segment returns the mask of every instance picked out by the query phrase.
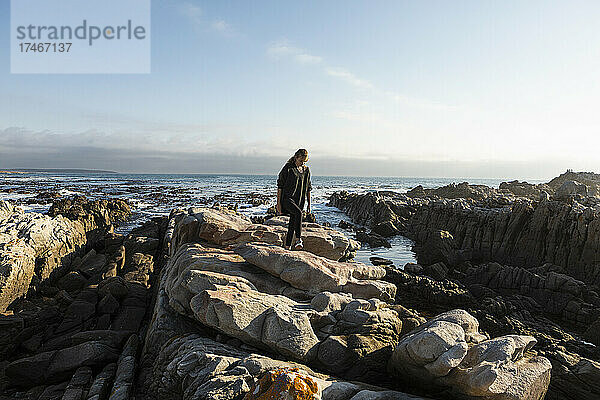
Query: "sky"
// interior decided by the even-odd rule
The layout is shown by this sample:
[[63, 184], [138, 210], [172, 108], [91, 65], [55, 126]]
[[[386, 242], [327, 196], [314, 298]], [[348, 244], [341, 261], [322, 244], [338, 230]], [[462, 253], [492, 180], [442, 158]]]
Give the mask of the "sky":
[[10, 1], [0, 1], [0, 168], [94, 168], [130, 172], [167, 173], [242, 173], [275, 174], [297, 148], [308, 148], [313, 175], [468, 177], [519, 179], [552, 178], [567, 169], [600, 171], [600, 111], [600, 28], [600, 1], [586, 1], [441, 1], [226, 1], [172, 0], [152, 1], [151, 74], [65, 75], [10, 74]]

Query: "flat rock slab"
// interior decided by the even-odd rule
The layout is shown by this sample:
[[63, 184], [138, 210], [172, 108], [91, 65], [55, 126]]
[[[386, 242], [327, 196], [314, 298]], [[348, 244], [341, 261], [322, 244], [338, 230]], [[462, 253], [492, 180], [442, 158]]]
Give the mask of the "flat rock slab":
[[385, 269], [378, 266], [371, 266], [361, 263], [338, 262], [303, 251], [290, 251], [274, 245], [266, 245], [254, 243], [249, 243], [236, 247], [235, 252], [240, 255], [247, 261], [278, 277], [296, 288], [316, 293], [325, 291], [350, 293], [356, 298], [376, 298], [386, 301], [392, 300], [395, 296], [396, 288], [393, 284], [376, 280], [385, 277]]

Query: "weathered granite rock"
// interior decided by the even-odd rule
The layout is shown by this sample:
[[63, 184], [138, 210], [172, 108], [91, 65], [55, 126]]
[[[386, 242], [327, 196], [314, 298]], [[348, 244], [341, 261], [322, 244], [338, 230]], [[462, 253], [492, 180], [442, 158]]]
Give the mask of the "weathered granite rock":
[[420, 326], [400, 341], [389, 361], [389, 369], [401, 379], [409, 379], [425, 388], [434, 386], [447, 387], [462, 398], [477, 399], [543, 399], [549, 386], [551, 365], [549, 360], [543, 357], [524, 354], [536, 343], [534, 338], [528, 336], [510, 335], [488, 340], [478, 333], [478, 322], [463, 310], [454, 310], [443, 314]]
[[315, 349], [319, 341], [314, 332], [307, 314], [309, 307], [304, 307], [290, 299], [283, 296], [277, 296], [261, 293], [255, 290], [242, 291], [232, 286], [222, 286], [215, 290], [207, 290], [194, 297], [190, 304], [196, 318], [202, 323], [255, 346], [274, 350], [284, 355], [303, 361], [309, 361], [314, 358]]
[[235, 252], [240, 255], [247, 261], [280, 278], [296, 288], [312, 292], [319, 292], [323, 291], [351, 293], [354, 297], [367, 299], [376, 298], [387, 301], [393, 299], [395, 295], [395, 286], [382, 281], [376, 281], [385, 275], [385, 270], [377, 266], [371, 266], [360, 263], [339, 262], [330, 260], [304, 251], [289, 251], [278, 246], [249, 243], [236, 247]]
[[464, 393], [475, 398], [487, 397], [497, 399], [509, 399], [513, 400], [524, 399], [540, 400], [544, 398], [550, 382], [551, 363], [548, 359], [539, 356], [525, 357], [524, 353], [530, 349], [537, 342], [532, 337], [513, 335], [508, 335], [482, 342], [471, 347], [459, 366], [450, 373], [445, 379], [457, 392]]
[[184, 244], [170, 260], [165, 270], [169, 272], [165, 280], [165, 287], [170, 299], [170, 305], [179, 312], [192, 315], [189, 309], [189, 301], [206, 286], [215, 287], [206, 280], [204, 286], [199, 286], [195, 282], [192, 286], [187, 283], [200, 280], [196, 278], [207, 279], [210, 272], [227, 276], [215, 275], [215, 282], [249, 282], [249, 286], [253, 287], [262, 292], [275, 295], [284, 295], [293, 299], [310, 300], [306, 292], [293, 288], [289, 284], [257, 267], [248, 263], [240, 256], [228, 250], [205, 248], [197, 244]]
[[0, 225], [0, 288], [0, 311], [4, 311], [12, 301], [24, 295], [27, 291], [34, 275], [38, 275], [38, 280], [42, 281], [48, 278], [53, 271], [63, 263], [70, 263], [76, 252], [86, 244], [86, 236], [82, 225], [71, 221], [61, 216], [54, 218], [35, 213], [16, 212], [4, 219]]
[[302, 395], [322, 394], [317, 399], [327, 400], [388, 399], [412, 399], [417, 400], [422, 398], [363, 384], [340, 381], [315, 372], [303, 365], [273, 359], [259, 355], [247, 353], [196, 335], [176, 336], [163, 346], [154, 366], [153, 391], [145, 398], [170, 400], [181, 399], [264, 399], [268, 398], [311, 399]]
[[397, 344], [402, 328], [403, 323], [398, 314], [394, 309], [379, 301], [354, 300], [345, 305], [341, 312], [335, 314], [335, 321], [328, 330], [330, 334], [323, 340], [318, 349], [317, 359], [327, 370], [347, 379], [377, 382], [386, 382], [390, 378], [386, 372], [386, 366], [394, 348]]
[[[85, 205], [77, 212], [78, 206], [62, 201], [49, 216], [36, 213], [25, 213], [0, 201], [3, 216], [0, 225], [0, 312], [4, 311], [14, 300], [24, 295], [29, 289], [31, 282], [35, 281], [36, 285], [45, 281], [58, 269], [69, 265], [78, 253], [86, 246], [88, 239], [87, 235], [90, 231], [108, 229], [113, 223], [126, 217], [130, 211], [119, 201], [85, 201]], [[67, 213], [70, 217], [77, 213], [78, 218], [72, 220], [60, 214]]]
[[[323, 399], [335, 400], [366, 399], [420, 399], [419, 397], [406, 395], [401, 393], [355, 383], [339, 381], [326, 376], [312, 372], [307, 366], [273, 359], [241, 350], [219, 343], [205, 336], [210, 336], [199, 323], [180, 314], [170, 307], [167, 286], [173, 286], [171, 281], [179, 276], [174, 271], [184, 273], [199, 259], [205, 259], [195, 264], [199, 269], [203, 265], [217, 265], [216, 269], [224, 274], [232, 270], [239, 271], [235, 264], [221, 258], [228, 252], [210, 253], [218, 250], [203, 249], [200, 245], [183, 245], [176, 253], [176, 258], [171, 260], [162, 272], [152, 319], [146, 335], [140, 375], [138, 382], [138, 395], [142, 398], [153, 400], [198, 399], [241, 399], [267, 371], [279, 368], [298, 368], [318, 382]], [[340, 294], [332, 294], [332, 297], [339, 297], [344, 308], [347, 304]], [[338, 313], [342, 305], [332, 306]], [[208, 281], [212, 285], [220, 281]], [[239, 318], [248, 318], [241, 314]], [[284, 299], [285, 304], [292, 305]], [[234, 253], [229, 255], [238, 258]], [[207, 262], [212, 258], [215, 262]], [[330, 302], [323, 306], [328, 307]]]
[[[185, 213], [173, 213], [170, 219], [174, 220], [172, 237], [170, 245], [173, 250], [185, 243], [196, 243], [202, 240], [221, 245], [236, 245], [251, 242], [261, 242], [282, 245], [287, 231], [286, 217], [277, 217], [269, 219], [266, 225], [253, 224], [249, 219], [231, 211], [208, 208], [194, 208]], [[319, 255], [336, 260], [351, 257], [359, 247], [358, 243], [348, 238], [333, 229], [306, 222], [303, 226], [303, 235], [304, 249]]]

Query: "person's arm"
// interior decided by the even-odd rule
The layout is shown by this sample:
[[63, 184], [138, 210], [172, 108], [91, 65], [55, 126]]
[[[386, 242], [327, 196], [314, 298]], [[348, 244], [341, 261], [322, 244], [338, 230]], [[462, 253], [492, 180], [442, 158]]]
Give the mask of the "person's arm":
[[282, 189], [280, 188], [278, 188], [277, 193], [277, 198], [276, 209], [277, 215], [281, 215], [282, 214], [281, 203], [281, 199]]
[[287, 176], [286, 175], [286, 167], [284, 166], [280, 172], [278, 176], [277, 185], [278, 189], [277, 190], [277, 198], [276, 209], [277, 215], [282, 215], [282, 198], [281, 200], [283, 190], [285, 186]]
[[310, 213], [311, 211], [311, 196], [310, 196], [312, 188], [311, 180], [310, 169], [308, 169], [307, 174], [308, 181], [307, 190], [307, 195], [306, 193], [307, 199], [307, 213]]

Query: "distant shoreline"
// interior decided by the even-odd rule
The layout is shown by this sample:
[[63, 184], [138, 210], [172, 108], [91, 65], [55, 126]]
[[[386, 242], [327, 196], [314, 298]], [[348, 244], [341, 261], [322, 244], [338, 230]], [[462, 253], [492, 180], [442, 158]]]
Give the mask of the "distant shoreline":
[[4, 170], [0, 170], [0, 173], [24, 173], [39, 172], [62, 173], [98, 173], [115, 174], [119, 174], [119, 172], [106, 170], [82, 169], [8, 169]]

